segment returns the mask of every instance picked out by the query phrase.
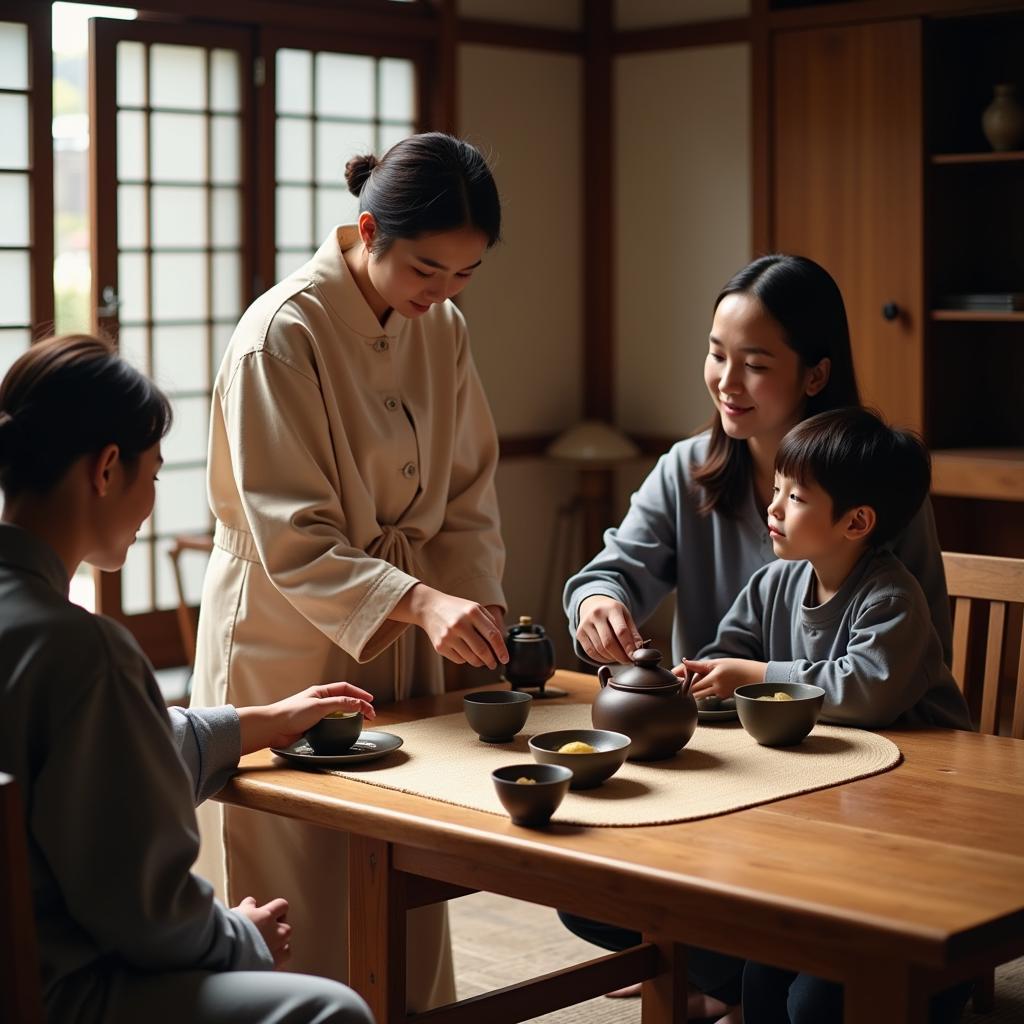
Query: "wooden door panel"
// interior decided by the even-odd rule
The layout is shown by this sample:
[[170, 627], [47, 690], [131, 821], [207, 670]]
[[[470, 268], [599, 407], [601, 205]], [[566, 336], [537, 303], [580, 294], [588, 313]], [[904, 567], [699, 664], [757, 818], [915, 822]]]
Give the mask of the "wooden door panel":
[[[923, 425], [922, 345], [925, 313], [922, 261], [922, 183], [923, 179], [921, 25], [916, 19], [867, 25], [776, 33], [773, 42], [773, 188], [773, 246], [778, 250], [806, 255], [823, 264], [836, 278], [846, 302], [862, 398], [896, 423], [920, 430]], [[886, 319], [881, 310], [890, 302], [898, 308], [895, 319]]]

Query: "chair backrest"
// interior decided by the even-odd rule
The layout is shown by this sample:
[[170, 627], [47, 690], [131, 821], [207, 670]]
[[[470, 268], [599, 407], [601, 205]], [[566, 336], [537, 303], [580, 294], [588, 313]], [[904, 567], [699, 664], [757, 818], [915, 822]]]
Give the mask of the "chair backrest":
[[[988, 604], [988, 624], [985, 648], [979, 727], [982, 733], [995, 734], [999, 731], [1001, 703], [1005, 714], [1012, 716], [1010, 734], [1024, 740], [1024, 627], [1013, 643], [1018, 661], [1015, 685], [1000, 698], [1000, 684], [1005, 675], [1004, 654], [1009, 605], [1024, 604], [1024, 559], [943, 552], [943, 558], [948, 590], [954, 602], [953, 673], [961, 689], [965, 688], [970, 667], [971, 611], [976, 602]], [[1020, 617], [1014, 613], [1013, 618], [1020, 628]]]
[[22, 804], [15, 780], [9, 775], [0, 772], [0, 952], [0, 1020], [29, 1024], [43, 1024], [44, 1016], [36, 934]]

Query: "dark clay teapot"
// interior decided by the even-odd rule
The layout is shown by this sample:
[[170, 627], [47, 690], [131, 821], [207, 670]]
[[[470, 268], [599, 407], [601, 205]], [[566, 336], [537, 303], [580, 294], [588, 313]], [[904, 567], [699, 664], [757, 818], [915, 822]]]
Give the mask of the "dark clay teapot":
[[503, 670], [504, 677], [514, 689], [527, 688], [539, 688], [542, 697], [545, 683], [555, 672], [555, 653], [552, 641], [546, 634], [543, 626], [533, 623], [531, 616], [521, 616], [517, 625], [512, 626], [507, 632], [505, 638], [509, 659]]
[[592, 706], [592, 720], [595, 728], [619, 732], [630, 736], [632, 742], [628, 756], [630, 760], [656, 760], [671, 757], [687, 743], [694, 733], [698, 719], [696, 702], [690, 693], [692, 678], [681, 679], [660, 666], [661, 653], [653, 648], [642, 647], [632, 654], [633, 666], [620, 668], [614, 675], [608, 665], [600, 666], [598, 673], [602, 688]]

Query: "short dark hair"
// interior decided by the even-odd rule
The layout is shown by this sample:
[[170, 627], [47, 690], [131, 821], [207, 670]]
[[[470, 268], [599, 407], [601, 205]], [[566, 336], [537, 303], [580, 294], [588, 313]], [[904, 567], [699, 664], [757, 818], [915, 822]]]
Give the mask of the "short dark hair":
[[91, 335], [63, 335], [35, 343], [15, 361], [0, 384], [0, 487], [8, 499], [27, 491], [45, 495], [57, 484], [74, 461], [84, 455], [98, 453], [109, 444], [116, 444], [130, 473], [135, 470], [139, 456], [159, 441], [171, 426], [172, 412], [168, 399], [150, 379], [121, 358], [112, 344]]
[[873, 411], [860, 407], [850, 407], [821, 413], [799, 423], [784, 436], [777, 453], [775, 465], [776, 472], [802, 483], [815, 482], [830, 496], [833, 504], [833, 522], [854, 507], [865, 505], [874, 508], [877, 524], [868, 540], [873, 546], [881, 546], [896, 536], [909, 524], [928, 494], [931, 477], [930, 455], [922, 440], [912, 432], [890, 427]]
[[[783, 253], [760, 256], [734, 274], [715, 299], [714, 310], [731, 294], [745, 294], [757, 299], [784, 332], [787, 345], [797, 353], [803, 368], [814, 367], [826, 356], [831, 362], [826, 386], [805, 401], [804, 416], [812, 416], [822, 411], [860, 404], [847, 317], [841, 291], [829, 272], [808, 257]], [[723, 429], [718, 411], [709, 423], [710, 439], [706, 458], [693, 474], [694, 484], [701, 489], [699, 511], [705, 516], [716, 510], [734, 518], [749, 500], [752, 473], [748, 442], [729, 437]]]
[[378, 230], [372, 249], [374, 257], [380, 258], [397, 238], [410, 239], [429, 233], [472, 227], [483, 232], [490, 248], [500, 239], [501, 206], [497, 188], [486, 160], [473, 145], [439, 131], [411, 136], [398, 142], [379, 160], [371, 155], [356, 156], [349, 160], [344, 171], [349, 191], [360, 198], [359, 211], [373, 214]]

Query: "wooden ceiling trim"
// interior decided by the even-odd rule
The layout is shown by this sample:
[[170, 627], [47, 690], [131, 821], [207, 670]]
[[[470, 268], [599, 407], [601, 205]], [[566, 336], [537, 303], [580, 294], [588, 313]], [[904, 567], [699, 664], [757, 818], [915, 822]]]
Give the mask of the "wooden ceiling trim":
[[615, 32], [613, 48], [615, 55], [727, 44], [749, 41], [753, 36], [752, 19], [747, 17], [689, 24], [678, 24]]

